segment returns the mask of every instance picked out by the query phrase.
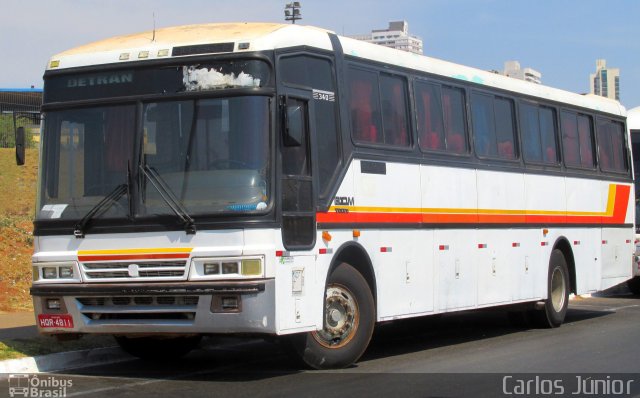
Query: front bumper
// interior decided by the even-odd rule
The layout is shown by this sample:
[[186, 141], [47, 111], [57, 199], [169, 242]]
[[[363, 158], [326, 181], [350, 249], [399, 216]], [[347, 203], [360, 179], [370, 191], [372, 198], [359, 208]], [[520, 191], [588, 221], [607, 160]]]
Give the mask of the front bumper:
[[[39, 332], [46, 334], [76, 333], [125, 334], [179, 334], [212, 333], [276, 333], [275, 310], [275, 281], [271, 279], [240, 281], [221, 281], [202, 283], [90, 284], [48, 284], [34, 285], [31, 289], [37, 319], [59, 315], [68, 314], [73, 318], [73, 327], [44, 327], [38, 322]], [[57, 299], [60, 303], [60, 309], [49, 309], [46, 302]], [[236, 302], [236, 306], [227, 305]]]

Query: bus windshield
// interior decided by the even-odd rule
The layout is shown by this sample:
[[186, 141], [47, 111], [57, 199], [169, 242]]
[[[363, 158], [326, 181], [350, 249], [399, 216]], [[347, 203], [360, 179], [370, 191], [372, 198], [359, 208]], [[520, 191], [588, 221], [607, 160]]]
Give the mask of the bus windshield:
[[[191, 215], [212, 215], [238, 212], [265, 211], [269, 197], [269, 96], [239, 96], [226, 98], [193, 99], [110, 106], [100, 106], [47, 112], [45, 122], [42, 184], [36, 218], [40, 220], [62, 219], [79, 220], [119, 186], [124, 184], [130, 189], [109, 206], [105, 206], [95, 217], [116, 219], [173, 215], [172, 210], [157, 188], [139, 171], [143, 165], [161, 178], [170, 192]], [[138, 131], [136, 117], [141, 106], [142, 131]]]

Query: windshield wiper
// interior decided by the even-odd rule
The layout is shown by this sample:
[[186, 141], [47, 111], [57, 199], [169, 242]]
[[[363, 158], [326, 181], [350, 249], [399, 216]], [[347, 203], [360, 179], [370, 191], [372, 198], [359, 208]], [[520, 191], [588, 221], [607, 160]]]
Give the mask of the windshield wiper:
[[170, 208], [180, 219], [184, 224], [185, 232], [188, 234], [196, 234], [196, 228], [194, 219], [190, 216], [185, 208], [181, 204], [172, 191], [156, 170], [146, 165], [140, 165], [140, 169], [145, 177], [149, 180], [155, 189], [157, 190], [161, 197]]
[[101, 211], [103, 212], [107, 210], [125, 194], [129, 192], [128, 184], [120, 184], [113, 191], [106, 196], [91, 209], [74, 227], [74, 236], [79, 239], [85, 237], [85, 229], [88, 223], [97, 213]]

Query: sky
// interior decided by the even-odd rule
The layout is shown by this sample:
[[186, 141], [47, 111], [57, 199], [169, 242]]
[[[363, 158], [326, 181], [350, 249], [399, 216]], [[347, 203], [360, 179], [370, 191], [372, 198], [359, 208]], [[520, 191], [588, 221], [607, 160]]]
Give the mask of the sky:
[[[595, 72], [596, 59], [606, 59], [608, 67], [620, 68], [621, 102], [629, 109], [640, 105], [640, 1], [632, 0], [383, 0], [302, 0], [302, 24], [318, 26], [345, 35], [367, 33], [374, 29], [386, 29], [389, 21], [407, 20], [410, 33], [423, 38], [425, 55], [486, 70], [503, 70], [505, 60], [518, 60], [522, 67], [530, 67], [541, 72], [543, 84], [579, 93], [589, 92], [589, 74]], [[61, 51], [104, 38], [153, 29], [154, 19], [157, 28], [177, 25], [214, 22], [283, 22], [285, 0], [0, 0], [0, 88], [41, 88], [44, 68], [50, 56]]]

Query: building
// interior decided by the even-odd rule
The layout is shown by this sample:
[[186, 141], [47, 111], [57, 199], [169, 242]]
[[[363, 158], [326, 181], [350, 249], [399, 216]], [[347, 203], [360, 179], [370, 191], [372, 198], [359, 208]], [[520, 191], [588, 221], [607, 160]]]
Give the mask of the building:
[[504, 70], [501, 74], [511, 77], [527, 81], [538, 84], [541, 84], [542, 74], [534, 69], [527, 67], [523, 69], [518, 61], [506, 61], [504, 64]]
[[590, 74], [590, 93], [593, 94], [603, 96], [620, 101], [620, 70], [617, 68], [607, 68], [605, 59], [598, 59], [596, 62], [596, 71], [594, 74]]
[[396, 49], [410, 52], [418, 54], [423, 54], [423, 44], [422, 39], [417, 36], [409, 34], [408, 29], [408, 23], [405, 21], [396, 21], [394, 22], [389, 22], [388, 29], [380, 30], [373, 30], [368, 34], [364, 34], [348, 36], [355, 39], [372, 43]]

